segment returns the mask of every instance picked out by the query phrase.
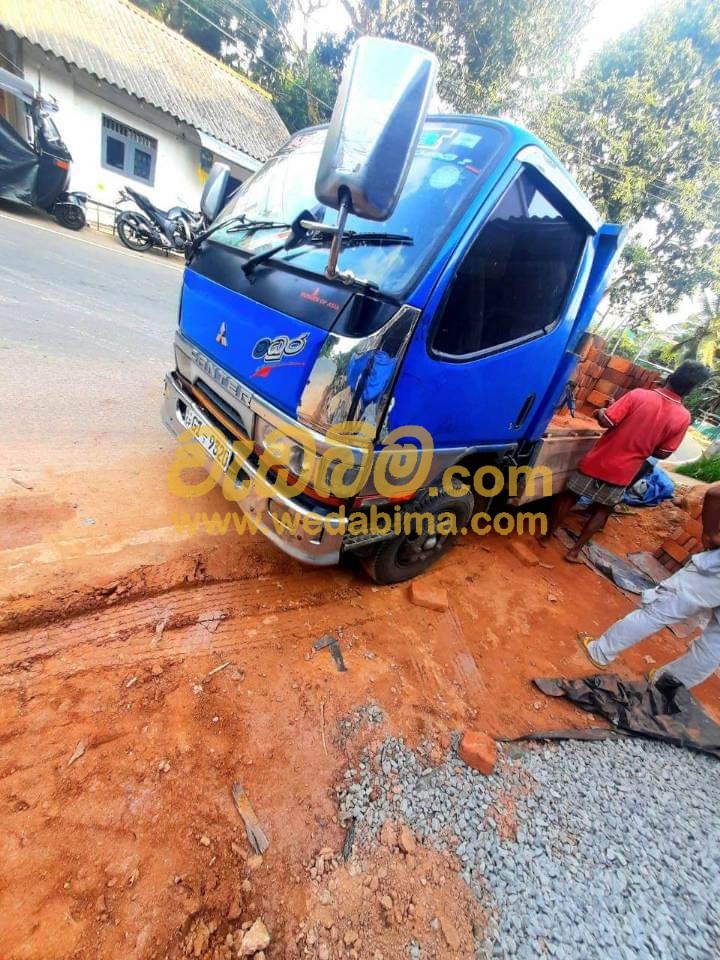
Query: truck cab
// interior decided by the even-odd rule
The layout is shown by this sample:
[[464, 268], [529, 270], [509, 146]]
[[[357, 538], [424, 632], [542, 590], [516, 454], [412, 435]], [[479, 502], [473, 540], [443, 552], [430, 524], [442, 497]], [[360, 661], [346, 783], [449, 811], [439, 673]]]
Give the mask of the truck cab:
[[[601, 297], [622, 236], [621, 228], [605, 224], [549, 148], [525, 129], [496, 118], [421, 114], [394, 203], [378, 230], [376, 207], [352, 201], [350, 188], [332, 209], [322, 186], [328, 139], [337, 136], [332, 124], [301, 130], [230, 198], [190, 257], [185, 271], [175, 348], [176, 366], [166, 378], [163, 421], [174, 436], [202, 443], [227, 496], [232, 485], [243, 491], [237, 503], [282, 550], [311, 565], [336, 564], [345, 553], [358, 552], [377, 582], [394, 582], [419, 574], [451, 546], [455, 536], [370, 531], [354, 534], [348, 512], [376, 510], [391, 516], [412, 506], [455, 511], [462, 525], [473, 507], [466, 493], [438, 489], [437, 480], [450, 467], [533, 463], [578, 359], [576, 349]], [[417, 454], [425, 463], [416, 485], [406, 483], [403, 464]], [[399, 458], [390, 483], [377, 480], [391, 457]], [[333, 491], [327, 477], [340, 462], [344, 482]], [[371, 183], [382, 182], [385, 167], [375, 156]], [[321, 517], [319, 533], [291, 519]], [[234, 473], [230, 465], [242, 449], [242, 463]], [[393, 147], [384, 139], [380, 158]], [[287, 487], [302, 477], [297, 492]]]

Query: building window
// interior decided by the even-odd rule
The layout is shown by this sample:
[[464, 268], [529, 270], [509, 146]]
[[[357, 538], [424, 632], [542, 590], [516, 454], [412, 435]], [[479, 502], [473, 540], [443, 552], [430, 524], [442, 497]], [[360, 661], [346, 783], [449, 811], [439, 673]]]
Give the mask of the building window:
[[101, 160], [103, 167], [122, 173], [126, 176], [152, 186], [154, 180], [158, 141], [103, 114], [102, 121], [102, 155]]
[[527, 169], [516, 178], [487, 220], [459, 267], [435, 331], [433, 346], [436, 353], [456, 357], [469, 357], [548, 332], [559, 317], [578, 268], [588, 235], [587, 227]]

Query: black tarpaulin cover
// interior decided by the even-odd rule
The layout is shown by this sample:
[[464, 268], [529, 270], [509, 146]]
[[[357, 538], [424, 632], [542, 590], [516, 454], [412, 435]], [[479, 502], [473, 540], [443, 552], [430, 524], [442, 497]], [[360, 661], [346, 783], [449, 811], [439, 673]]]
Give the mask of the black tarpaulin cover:
[[720, 757], [720, 727], [704, 710], [684, 685], [670, 676], [662, 675], [654, 685], [644, 681], [632, 682], [611, 674], [601, 674], [581, 679], [534, 679], [534, 683], [546, 696], [565, 697], [585, 710], [605, 717], [617, 728], [634, 735], [660, 740]]
[[4, 118], [0, 116], [0, 197], [32, 205], [36, 204], [36, 188], [40, 159], [38, 155]]

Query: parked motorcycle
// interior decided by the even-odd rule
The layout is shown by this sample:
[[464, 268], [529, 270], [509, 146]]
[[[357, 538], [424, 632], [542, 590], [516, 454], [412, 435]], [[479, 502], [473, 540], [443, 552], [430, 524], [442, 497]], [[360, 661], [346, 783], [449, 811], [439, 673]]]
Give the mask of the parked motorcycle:
[[115, 223], [118, 235], [122, 243], [131, 250], [141, 252], [148, 250], [154, 246], [166, 250], [184, 251], [187, 243], [206, 227], [206, 222], [202, 213], [195, 213], [187, 208], [177, 206], [165, 211], [158, 208], [145, 195], [127, 186], [120, 193], [119, 202], [133, 202], [138, 209], [124, 210], [116, 217]]
[[85, 205], [89, 197], [86, 193], [68, 191], [72, 158], [50, 116], [59, 109], [54, 98], [39, 94], [29, 81], [0, 68], [0, 96], [7, 94], [20, 102], [17, 114], [21, 119], [22, 132], [0, 115], [0, 197], [45, 210], [53, 215], [60, 224], [73, 230], [81, 230], [86, 224]]

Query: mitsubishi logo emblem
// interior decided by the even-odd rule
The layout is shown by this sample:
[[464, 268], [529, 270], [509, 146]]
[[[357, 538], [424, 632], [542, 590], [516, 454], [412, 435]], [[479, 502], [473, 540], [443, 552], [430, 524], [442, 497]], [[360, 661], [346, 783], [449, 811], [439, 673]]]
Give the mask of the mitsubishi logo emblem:
[[222, 346], [227, 347], [226, 327], [226, 323], [222, 322], [219, 328], [215, 338], [216, 342]]

